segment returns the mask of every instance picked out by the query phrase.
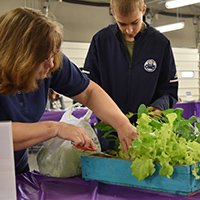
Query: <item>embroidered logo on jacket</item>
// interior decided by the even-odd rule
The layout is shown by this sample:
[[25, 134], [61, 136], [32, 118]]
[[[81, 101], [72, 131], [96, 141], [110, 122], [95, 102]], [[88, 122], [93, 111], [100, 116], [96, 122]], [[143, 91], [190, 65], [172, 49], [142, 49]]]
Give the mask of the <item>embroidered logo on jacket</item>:
[[146, 61], [144, 65], [144, 69], [148, 72], [154, 72], [156, 70], [157, 66], [156, 61], [152, 59], [150, 59]]

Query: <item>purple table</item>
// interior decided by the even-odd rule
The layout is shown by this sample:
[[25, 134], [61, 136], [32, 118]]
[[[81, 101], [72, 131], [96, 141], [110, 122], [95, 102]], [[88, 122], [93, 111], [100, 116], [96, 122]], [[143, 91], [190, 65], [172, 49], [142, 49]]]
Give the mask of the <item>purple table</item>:
[[140, 189], [129, 187], [113, 185], [106, 184], [100, 183], [96, 181], [86, 181], [80, 177], [66, 178], [59, 178], [47, 177], [42, 175], [36, 171], [26, 173], [17, 175], [16, 179], [17, 189], [17, 200], [23, 200], [27, 199], [32, 200], [90, 200], [200, 200], [200, 193], [197, 194], [191, 197], [153, 191]]
[[[17, 200], [23, 200], [27, 199], [32, 200], [73, 200], [156, 200], [200, 200], [200, 193], [197, 194], [191, 197], [160, 192], [140, 189], [130, 187], [113, 185], [106, 184], [100, 183], [96, 181], [86, 181], [80, 177], [66, 178], [57, 178], [44, 176], [36, 171], [25, 173], [16, 176]], [[182, 107], [184, 110], [185, 117], [189, 117], [194, 114], [194, 110], [200, 117], [200, 102], [190, 102], [188, 103], [178, 103], [175, 107]], [[41, 120], [42, 121], [48, 120], [59, 121], [64, 113], [64, 111], [46, 111]], [[88, 110], [82, 109], [74, 112], [73, 115], [79, 118], [83, 116]], [[91, 115], [91, 123], [96, 122], [95, 115]]]
[[[197, 116], [195, 117], [200, 117], [200, 102], [179, 102], [173, 107], [176, 108], [183, 108], [184, 110], [183, 114], [182, 116], [186, 119], [188, 119], [193, 115]], [[45, 112], [40, 121], [48, 121], [46, 120], [58, 121], [60, 120], [65, 111], [49, 111]], [[87, 111], [87, 109], [80, 109], [76, 110], [72, 113], [75, 117], [79, 118], [83, 116]], [[93, 123], [97, 123], [96, 117], [93, 113], [91, 116], [91, 124]]]
[[[200, 117], [200, 103], [199, 101], [195, 101], [193, 102], [179, 102], [173, 107], [176, 108], [183, 108], [184, 110], [183, 114], [182, 116], [186, 119], [188, 119], [193, 115], [197, 116], [195, 117]], [[65, 111], [46, 111], [40, 121], [45, 121], [49, 120], [58, 121], [60, 120]], [[87, 109], [82, 109], [78, 110], [75, 110], [73, 113], [74, 116], [78, 118], [82, 117], [87, 111]], [[91, 116], [91, 123], [97, 123], [96, 117], [93, 113]]]
[[195, 115], [197, 118], [200, 117], [200, 102], [195, 102]]
[[197, 116], [195, 117], [200, 117], [200, 102], [179, 102], [173, 107], [176, 108], [183, 108], [184, 110], [182, 117], [186, 119], [188, 119], [193, 115]]
[[[42, 121], [59, 121], [62, 117], [62, 115], [66, 112], [64, 111], [46, 111], [43, 115], [41, 119], [39, 120]], [[79, 118], [85, 115], [88, 110], [86, 109], [79, 109], [74, 111], [73, 112], [72, 114], [76, 117]], [[97, 121], [96, 116], [92, 113], [91, 117], [89, 118], [91, 119], [90, 124], [97, 123]]]

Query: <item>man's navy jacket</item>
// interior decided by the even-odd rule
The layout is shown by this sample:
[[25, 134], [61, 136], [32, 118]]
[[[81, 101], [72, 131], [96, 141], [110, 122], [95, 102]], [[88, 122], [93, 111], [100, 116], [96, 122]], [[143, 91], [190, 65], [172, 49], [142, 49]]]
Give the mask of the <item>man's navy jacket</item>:
[[[111, 97], [125, 114], [129, 112], [136, 113], [140, 104], [144, 104], [147, 106], [153, 106], [159, 109], [164, 110], [169, 108], [173, 108], [177, 101], [178, 82], [175, 64], [170, 42], [164, 35], [148, 24], [146, 29], [140, 32], [136, 35], [133, 53], [132, 62], [131, 61], [128, 51], [124, 45], [121, 38], [119, 29], [116, 23], [115, 23], [99, 31], [93, 38], [85, 61], [84, 70], [89, 72], [88, 77], [101, 86]], [[134, 122], [136, 119], [132, 119]]]

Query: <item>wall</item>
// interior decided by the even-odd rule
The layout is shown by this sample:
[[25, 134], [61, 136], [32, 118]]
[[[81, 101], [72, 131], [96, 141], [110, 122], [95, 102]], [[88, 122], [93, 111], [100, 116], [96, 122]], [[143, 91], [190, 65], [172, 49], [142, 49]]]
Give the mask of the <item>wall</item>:
[[113, 18], [109, 13], [109, 8], [107, 7], [96, 7], [83, 5], [79, 5], [70, 3], [62, 2], [63, 3], [56, 2], [52, 2], [49, 11], [54, 14], [60, 23], [63, 24], [64, 28], [64, 40], [67, 41], [90, 42], [92, 38], [92, 37], [97, 31], [111, 23], [114, 23]]
[[[85, 42], [90, 42], [92, 37], [97, 31], [106, 26], [114, 22], [113, 18], [110, 14], [108, 7], [99, 7], [89, 6], [63, 2], [59, 2], [55, 0], [50, 0], [49, 15], [54, 18], [62, 24], [64, 28], [64, 41]], [[196, 48], [196, 37], [197, 26], [193, 24], [193, 18], [181, 18], [180, 16], [179, 20], [184, 20], [186, 23], [185, 29], [167, 33], [165, 34], [170, 40], [173, 47], [183, 47]], [[43, 9], [44, 1], [42, 0], [9, 0], [5, 1], [1, 0], [0, 3], [0, 14], [4, 13], [4, 12], [13, 8], [21, 6], [25, 6], [25, 2], [28, 7], [32, 7], [38, 9]], [[153, 19], [152, 25], [156, 26], [178, 21], [176, 17], [170, 17], [162, 15], [155, 15]]]
[[[83, 67], [85, 59], [86, 56], [89, 48], [90, 43], [80, 42], [63, 42], [61, 49], [63, 53], [65, 53], [70, 60], [77, 66], [80, 68], [81, 67]], [[72, 99], [71, 99], [67, 97], [63, 96], [64, 101], [66, 108], [72, 105], [73, 103]]]
[[13, 9], [17, 7], [25, 7], [25, 5], [28, 7], [37, 8], [35, 9], [40, 9], [42, 8], [42, 4], [41, 2], [43, 1], [39, 0], [27, 0], [29, 1], [23, 0], [0, 0], [0, 15], [1, 15], [5, 12], [9, 10]]
[[[177, 72], [178, 77], [179, 81], [179, 86], [178, 95], [179, 97], [182, 101], [199, 100], [199, 58], [198, 49], [184, 48], [173, 48], [173, 50], [175, 61]], [[193, 73], [193, 77], [187, 77], [184, 75], [183, 77], [183, 73], [187, 73], [185, 72]], [[186, 91], [190, 91], [191, 92], [191, 96], [186, 95]]]
[[[75, 4], [63, 2], [59, 2], [55, 0], [51, 0], [48, 12], [50, 17], [54, 18], [63, 25], [64, 31], [64, 40], [70, 42], [76, 42], [89, 43], [92, 37], [97, 31], [106, 26], [114, 22], [114, 18], [110, 15], [108, 7], [97, 7], [82, 5]], [[183, 18], [179, 17], [178, 20], [185, 21], [185, 28], [181, 30], [165, 33], [166, 37], [168, 37], [171, 42], [172, 47], [190, 48], [195, 49], [197, 46], [197, 25], [194, 25], [194, 21], [193, 18]], [[25, 6], [43, 10], [44, 1], [40, 0], [9, 0], [5, 1], [1, 0], [0, 3], [0, 14], [2, 14], [6, 11], [16, 7], [21, 7]], [[157, 26], [162, 25], [168, 23], [176, 22], [178, 17], [172, 17], [161, 15], [156, 14], [153, 19], [152, 24], [153, 26]], [[75, 49], [71, 50], [66, 50], [69, 55], [76, 63], [80, 68], [83, 64], [83, 61], [81, 61], [85, 55], [84, 53], [79, 61], [74, 57], [80, 53]], [[197, 75], [195, 83], [195, 87], [199, 87], [199, 78]], [[195, 93], [195, 99], [199, 97], [196, 89], [194, 93]], [[198, 65], [195, 70], [195, 74], [199, 73]], [[182, 97], [184, 92], [181, 92]], [[190, 66], [188, 64], [188, 69]]]
[[181, 47], [196, 48], [197, 46], [197, 25], [195, 25], [193, 24], [194, 20], [193, 18], [185, 18], [179, 17], [178, 19], [175, 17], [161, 15], [157, 15], [153, 18], [153, 22], [152, 24], [154, 27], [172, 23], [176, 23], [178, 21], [183, 21], [185, 22], [185, 26], [184, 29], [164, 33], [164, 34], [170, 41], [172, 46], [175, 47]]
[[[198, 67], [199, 57], [198, 50], [194, 48], [173, 48], [174, 57], [176, 65], [178, 78], [179, 78], [179, 86], [178, 95], [182, 101], [193, 100], [199, 100], [199, 65]], [[90, 43], [78, 42], [64, 42], [62, 45], [62, 51], [67, 55], [69, 59], [79, 67], [82, 67], [89, 47]], [[181, 74], [183, 73], [181, 72], [192, 72], [194, 73], [194, 77], [188, 78], [183, 78]], [[71, 105], [73, 100], [69, 100], [71, 99], [65, 97], [64, 99], [67, 106]], [[186, 91], [190, 91], [192, 94], [192, 98], [188, 98], [186, 95]]]

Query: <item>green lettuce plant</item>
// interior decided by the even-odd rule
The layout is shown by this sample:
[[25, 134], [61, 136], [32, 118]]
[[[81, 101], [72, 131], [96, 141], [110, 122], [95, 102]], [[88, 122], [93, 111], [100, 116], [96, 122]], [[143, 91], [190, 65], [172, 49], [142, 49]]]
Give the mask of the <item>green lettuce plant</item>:
[[[192, 173], [196, 179], [200, 179], [200, 176], [198, 175], [199, 169], [197, 163], [200, 162], [200, 141], [199, 130], [200, 124], [198, 121], [195, 125], [191, 125], [196, 122], [196, 117], [194, 116], [187, 120], [182, 117], [183, 109], [178, 108], [176, 109], [170, 109], [163, 111], [163, 115], [157, 115], [153, 116], [153, 112], [147, 108], [143, 103], [139, 108], [137, 113], [138, 117], [136, 128], [140, 136], [134, 140], [129, 148], [128, 152], [124, 152], [122, 147], [117, 137], [111, 139], [116, 140], [117, 150], [108, 152], [114, 155], [118, 158], [126, 159], [132, 161], [131, 169], [132, 171], [132, 175], [136, 177], [140, 181], [144, 179], [149, 176], [153, 175], [155, 171], [155, 164], [158, 163], [162, 166], [159, 172], [161, 176], [166, 176], [170, 178], [174, 171], [173, 166], [178, 164], [185, 165], [193, 165]], [[103, 137], [109, 137], [112, 132], [117, 132], [110, 126], [101, 124], [97, 124], [96, 128], [100, 128], [104, 131], [108, 131]], [[129, 113], [128, 117], [130, 118], [133, 114]]]

